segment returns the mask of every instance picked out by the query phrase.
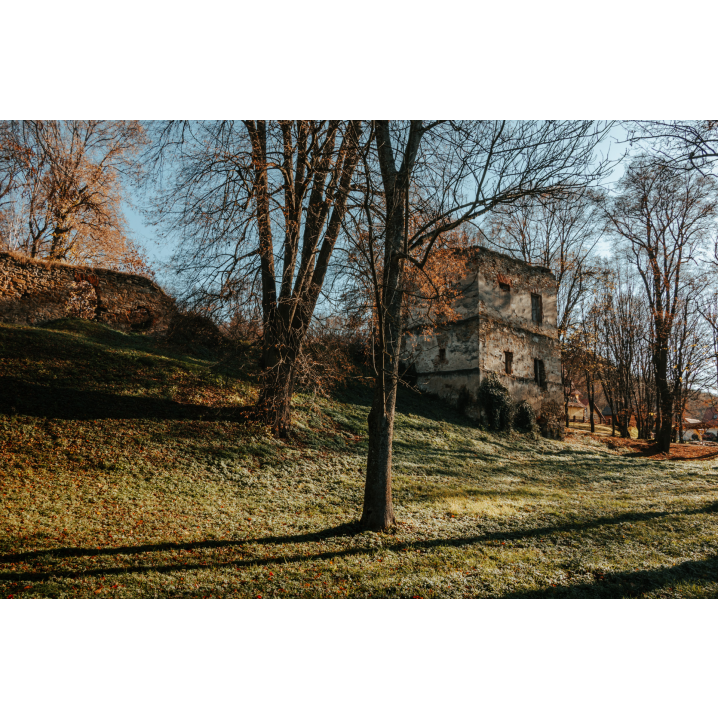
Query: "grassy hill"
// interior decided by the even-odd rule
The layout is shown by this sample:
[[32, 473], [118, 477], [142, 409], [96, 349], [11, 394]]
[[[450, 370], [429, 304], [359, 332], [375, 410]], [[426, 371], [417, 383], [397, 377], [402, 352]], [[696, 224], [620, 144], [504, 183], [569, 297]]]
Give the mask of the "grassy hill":
[[288, 441], [275, 440], [260, 426], [247, 422], [242, 408], [256, 397], [255, 370], [250, 348], [224, 363], [206, 352], [184, 353], [145, 336], [127, 335], [90, 322], [64, 320], [41, 329], [0, 325], [0, 597], [31, 597], [697, 597], [718, 596], [718, 467], [712, 462], [658, 462], [622, 455], [589, 438], [570, 443], [488, 433], [438, 400], [405, 391], [400, 394], [395, 440], [395, 499], [399, 528], [393, 535], [361, 534], [354, 529], [361, 510], [369, 391], [359, 383], [326, 400], [298, 394], [295, 403], [295, 435]]

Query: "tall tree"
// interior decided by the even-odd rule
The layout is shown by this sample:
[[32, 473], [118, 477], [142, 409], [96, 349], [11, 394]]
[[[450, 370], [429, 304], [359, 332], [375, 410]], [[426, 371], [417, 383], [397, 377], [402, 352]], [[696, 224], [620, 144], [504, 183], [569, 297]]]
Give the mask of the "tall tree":
[[[706, 324], [709, 345], [709, 355], [713, 363], [713, 367], [714, 375], [711, 383], [714, 388], [718, 390], [718, 290], [709, 291], [708, 290], [699, 302], [699, 311]], [[714, 402], [714, 406], [718, 407], [718, 402]]]
[[180, 241], [173, 261], [188, 288], [185, 296], [199, 306], [236, 304], [237, 297], [261, 305], [264, 374], [257, 408], [258, 416], [280, 436], [286, 436], [291, 424], [291, 405], [297, 360], [311, 322], [347, 212], [356, 165], [361, 153], [362, 129], [360, 121], [247, 121], [168, 122], [155, 127], [156, 166], [161, 170], [166, 162], [168, 181], [154, 205], [154, 217], [168, 235]]
[[374, 137], [373, 152], [365, 158], [365, 188], [371, 200], [366, 202], [366, 229], [373, 247], [371, 264], [373, 295], [375, 300], [377, 373], [372, 406], [368, 417], [369, 443], [364, 501], [361, 526], [371, 530], [386, 530], [395, 524], [391, 488], [392, 444], [406, 285], [405, 276], [407, 263], [421, 270], [439, 246], [441, 236], [503, 205], [517, 202], [526, 197], [576, 191], [601, 173], [602, 168], [595, 163], [594, 148], [607, 129], [591, 122], [421, 121], [394, 122], [377, 120], [373, 122]]
[[718, 157], [718, 120], [650, 120], [630, 122], [628, 128], [629, 142], [638, 143], [656, 153], [662, 162], [677, 170], [697, 171], [702, 174], [714, 173]]
[[712, 339], [710, 330], [701, 314], [701, 304], [707, 288], [704, 276], [694, 276], [687, 281], [679, 298], [678, 306], [669, 344], [669, 382], [674, 398], [674, 412], [676, 419], [678, 440], [683, 443], [684, 420], [688, 402], [697, 397], [709, 386], [712, 373], [708, 368], [712, 362]]
[[574, 192], [564, 192], [560, 195], [529, 196], [513, 204], [500, 207], [491, 214], [484, 233], [486, 243], [529, 264], [547, 267], [553, 271], [557, 281], [557, 323], [559, 339], [563, 340], [577, 321], [576, 310], [583, 296], [592, 290], [598, 274], [595, 265], [595, 250], [607, 223], [598, 203], [601, 194], [596, 189], [582, 188]]
[[699, 256], [701, 249], [714, 230], [714, 221], [718, 207], [715, 184], [712, 178], [698, 173], [686, 173], [644, 155], [634, 159], [618, 186], [619, 194], [609, 202], [606, 214], [626, 256], [640, 276], [651, 313], [653, 336], [652, 360], [654, 365], [656, 388], [660, 410], [660, 423], [656, 438], [661, 450], [669, 453], [673, 427], [673, 393], [669, 384], [669, 344], [682, 290], [687, 279], [689, 263]]
[[138, 271], [147, 269], [139, 250], [128, 238], [121, 204], [125, 198], [124, 182], [139, 169], [138, 154], [145, 141], [142, 126], [138, 121], [75, 120], [70, 121], [27, 120], [4, 123], [2, 145], [9, 148], [10, 159], [0, 169], [6, 178], [13, 172], [14, 202], [26, 225], [26, 234], [13, 242], [14, 248], [31, 256]]

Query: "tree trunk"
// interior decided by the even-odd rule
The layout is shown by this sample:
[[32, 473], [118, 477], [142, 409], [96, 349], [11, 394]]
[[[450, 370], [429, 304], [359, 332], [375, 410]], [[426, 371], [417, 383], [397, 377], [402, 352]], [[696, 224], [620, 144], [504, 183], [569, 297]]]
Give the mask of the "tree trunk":
[[263, 355], [262, 359], [264, 372], [262, 379], [260, 395], [256, 407], [257, 418], [272, 428], [274, 435], [280, 438], [288, 438], [291, 426], [291, 402], [294, 391], [295, 374], [297, 359], [307, 330], [298, 321], [298, 325], [283, 332], [283, 317], [277, 312], [273, 312], [269, 322], [265, 328]]
[[673, 396], [668, 384], [668, 352], [666, 347], [659, 347], [654, 357], [656, 387], [660, 409], [660, 425], [657, 429], [656, 438], [660, 452], [670, 453], [673, 425]]
[[396, 382], [385, 399], [380, 386], [376, 386], [372, 407], [368, 416], [369, 444], [363, 511], [360, 524], [363, 529], [374, 531], [384, 531], [396, 524], [393, 508], [392, 495], [392, 448], [396, 393]]
[[383, 319], [383, 329], [380, 340], [381, 362], [375, 386], [373, 403], [368, 418], [369, 444], [363, 513], [360, 522], [361, 529], [376, 531], [386, 531], [396, 524], [393, 509], [391, 485], [392, 481], [392, 445], [397, 391], [401, 333], [401, 312], [403, 295], [399, 287], [402, 269], [399, 262], [391, 262], [386, 284], [385, 295], [388, 300]]
[[585, 376], [586, 382], [587, 396], [589, 404], [590, 430], [591, 433], [595, 433], [595, 419], [594, 415], [595, 411], [595, 387], [592, 373], [586, 372]]
[[617, 421], [619, 430], [619, 434], [621, 438], [630, 438], [630, 430], [629, 430], [631, 414], [625, 411], [620, 415], [620, 417]]
[[280, 438], [288, 438], [291, 426], [291, 402], [293, 394], [296, 362], [285, 360], [266, 369], [256, 410], [259, 419], [272, 428], [274, 435]]

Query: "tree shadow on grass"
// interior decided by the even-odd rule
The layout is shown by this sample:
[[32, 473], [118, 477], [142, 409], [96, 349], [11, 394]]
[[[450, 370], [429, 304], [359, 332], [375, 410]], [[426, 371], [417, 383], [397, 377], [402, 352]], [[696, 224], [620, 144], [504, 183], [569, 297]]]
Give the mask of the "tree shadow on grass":
[[[39, 558], [64, 557], [96, 557], [118, 555], [133, 555], [169, 551], [191, 551], [209, 548], [239, 548], [250, 545], [283, 545], [315, 542], [335, 537], [356, 535], [359, 531], [357, 523], [346, 523], [333, 528], [305, 534], [233, 540], [215, 540], [192, 542], [155, 544], [97, 549], [71, 547], [4, 555], [0, 556], [0, 564], [11, 564]], [[221, 562], [206, 562], [97, 568], [88, 570], [81, 569], [11, 572], [0, 573], [0, 581], [40, 581], [59, 578], [156, 572], [163, 573], [226, 567], [243, 568], [290, 564], [372, 554], [376, 552], [376, 547], [357, 547], [308, 554], [304, 553], [292, 556], [279, 555], [271, 557], [240, 559]], [[675, 512], [666, 511], [637, 513], [632, 512], [581, 523], [551, 525], [532, 529], [497, 531], [477, 536], [462, 538], [403, 541], [383, 546], [383, 550], [397, 552], [413, 549], [428, 550], [443, 547], [460, 547], [499, 541], [505, 542], [539, 537], [567, 531], [578, 532], [609, 525], [638, 522], [671, 516], [718, 512], [718, 501], [702, 507]], [[523, 594], [517, 593], [515, 597], [580, 597], [569, 593], [576, 589], [566, 586], [564, 595], [557, 594], [558, 589], [549, 589]], [[702, 562], [685, 562], [679, 565], [704, 564], [712, 570], [714, 558]], [[626, 572], [626, 576], [636, 576], [640, 572]], [[713, 570], [712, 580], [718, 579], [718, 572]], [[672, 569], [657, 569], [658, 572]]]
[[85, 420], [114, 419], [190, 419], [210, 421], [247, 421], [251, 413], [251, 407], [225, 407], [217, 408], [199, 405], [182, 404], [171, 400], [152, 397], [128, 396], [98, 391], [74, 389], [38, 384], [18, 379], [0, 377], [0, 414], [17, 414], [52, 419]]
[[[606, 599], [627, 598], [639, 598], [658, 589], [674, 589], [684, 582], [718, 582], [718, 553], [705, 559], [692, 561], [685, 561], [673, 566], [639, 571], [607, 572], [593, 571], [595, 581], [567, 586], [554, 586], [541, 589], [513, 592], [502, 597], [506, 598], [554, 599], [565, 598], [602, 598]], [[718, 588], [713, 593], [718, 596]]]

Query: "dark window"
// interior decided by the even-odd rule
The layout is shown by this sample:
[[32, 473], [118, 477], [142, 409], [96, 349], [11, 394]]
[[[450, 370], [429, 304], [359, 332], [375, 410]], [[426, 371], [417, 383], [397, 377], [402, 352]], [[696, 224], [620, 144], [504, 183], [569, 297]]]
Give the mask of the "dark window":
[[506, 292], [510, 292], [511, 290], [511, 286], [508, 282], [499, 282], [499, 287], [502, 291]]
[[543, 319], [542, 300], [542, 296], [538, 294], [531, 294], [532, 320], [535, 324], [542, 324]]
[[446, 349], [444, 348], [439, 348], [439, 361], [443, 363], [446, 359]]
[[505, 372], [507, 375], [511, 375], [512, 371], [513, 353], [508, 351], [504, 351], [505, 363]]
[[539, 359], [534, 359], [534, 379], [536, 384], [541, 388], [546, 388], [546, 378], [544, 364], [543, 360]]

